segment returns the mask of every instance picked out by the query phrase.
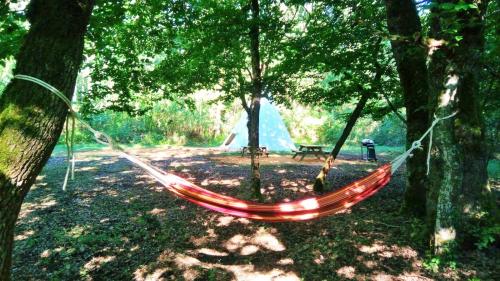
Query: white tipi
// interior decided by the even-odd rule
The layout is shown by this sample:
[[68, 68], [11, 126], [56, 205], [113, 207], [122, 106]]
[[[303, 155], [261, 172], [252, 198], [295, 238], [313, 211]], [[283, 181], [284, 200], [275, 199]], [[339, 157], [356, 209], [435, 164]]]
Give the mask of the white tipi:
[[[264, 146], [270, 151], [289, 151], [296, 148], [285, 125], [276, 107], [269, 102], [266, 98], [262, 98], [261, 103], [259, 119], [259, 146]], [[248, 134], [247, 123], [248, 119], [247, 114], [244, 110], [242, 115], [229, 135], [220, 147], [222, 149], [233, 151], [239, 150], [244, 146], [248, 146]]]

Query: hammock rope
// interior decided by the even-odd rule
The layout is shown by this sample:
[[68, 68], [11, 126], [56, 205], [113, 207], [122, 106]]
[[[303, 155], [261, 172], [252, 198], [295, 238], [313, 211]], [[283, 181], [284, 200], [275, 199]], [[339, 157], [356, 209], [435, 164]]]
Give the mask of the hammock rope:
[[427, 168], [427, 176], [430, 171], [430, 161], [432, 142], [433, 130], [436, 125], [440, 122], [453, 117], [459, 112], [455, 112], [451, 114], [440, 118], [435, 116], [433, 121], [431, 125], [423, 135], [417, 140], [413, 142], [409, 149], [399, 156], [390, 162], [392, 166], [393, 173], [398, 170], [398, 169], [405, 161], [409, 157], [411, 157], [413, 151], [417, 149], [422, 149], [422, 141], [429, 135], [430, 141], [429, 139], [429, 144], [426, 162]]
[[[207, 209], [233, 216], [271, 222], [294, 221], [302, 221], [331, 215], [345, 210], [376, 193], [390, 181], [391, 177], [415, 149], [421, 148], [423, 139], [428, 135], [432, 136], [432, 132], [435, 125], [443, 120], [453, 117], [456, 113], [440, 118], [435, 118], [428, 130], [418, 140], [414, 141], [410, 148], [392, 161], [381, 166], [365, 177], [334, 191], [318, 196], [314, 196], [296, 200], [290, 202], [266, 204], [243, 200], [209, 191], [171, 173], [167, 173], [140, 159], [128, 153], [108, 135], [92, 128], [73, 108], [71, 102], [63, 93], [44, 81], [28, 75], [15, 75], [14, 78], [31, 82], [40, 85], [61, 99], [66, 105], [69, 113], [66, 125], [66, 137], [68, 164], [63, 186], [65, 190], [69, 176], [73, 179], [75, 166], [74, 155], [74, 134], [76, 119], [94, 135], [95, 140], [99, 143], [107, 146], [132, 163], [142, 169], [168, 190], [177, 196]], [[429, 148], [427, 163], [429, 165], [430, 152]], [[71, 120], [71, 131], [68, 125]]]

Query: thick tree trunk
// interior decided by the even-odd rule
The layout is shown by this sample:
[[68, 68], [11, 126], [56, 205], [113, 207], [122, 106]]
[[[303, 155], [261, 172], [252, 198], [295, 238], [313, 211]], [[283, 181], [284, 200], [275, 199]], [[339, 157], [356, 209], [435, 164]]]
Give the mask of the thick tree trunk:
[[[450, 42], [459, 35], [464, 38], [455, 44], [442, 45], [433, 53], [431, 67], [432, 95], [431, 104], [436, 110], [436, 114], [440, 116], [455, 112], [459, 112], [453, 123], [445, 122], [436, 127], [436, 148], [433, 152], [434, 163], [430, 179], [432, 195], [429, 199], [429, 219], [434, 234], [433, 245], [436, 253], [441, 254], [451, 251], [458, 242], [464, 247], [471, 242], [471, 230], [478, 226], [481, 217], [496, 216], [495, 202], [488, 186], [487, 166], [488, 152], [486, 143], [484, 119], [480, 108], [479, 83], [481, 71], [481, 61], [484, 45], [483, 18], [487, 2], [475, 1], [479, 8], [443, 17], [437, 9], [433, 11], [435, 20], [432, 26], [433, 35], [439, 39], [443, 38]], [[439, 19], [452, 20], [463, 24], [458, 34], [448, 34], [449, 30], [443, 30], [439, 23]]]
[[[422, 32], [421, 24], [414, 1], [410, 0], [386, 0], [387, 21], [389, 30], [394, 39], [391, 43], [404, 95], [404, 101], [406, 110], [407, 126], [406, 138], [408, 147], [425, 132], [429, 125], [428, 102], [428, 92], [429, 92], [426, 62], [427, 53], [425, 48], [420, 45], [419, 38]], [[407, 180], [406, 189], [403, 207], [403, 211], [409, 214], [421, 217], [425, 216], [426, 204], [426, 181], [425, 155], [423, 151], [416, 151], [411, 159], [410, 157], [407, 162]], [[426, 143], [424, 143], [424, 151], [425, 149]]]
[[[21, 80], [11, 80], [0, 99], [0, 280], [9, 280], [15, 223], [23, 200], [51, 153], [61, 132], [67, 112], [66, 105], [56, 97], [37, 85]], [[29, 7], [28, 19], [32, 24], [17, 58], [17, 66], [14, 74], [25, 74], [39, 78], [55, 86], [71, 98], [82, 59], [84, 36], [94, 2], [93, 0], [32, 0]]]
[[363, 94], [357, 104], [354, 110], [349, 117], [348, 121], [340, 137], [336, 143], [330, 155], [329, 155], [316, 179], [313, 187], [315, 192], [323, 192], [326, 178], [340, 150], [344, 144], [351, 132], [353, 128], [360, 116], [367, 102], [372, 95], [372, 91], [368, 91], [364, 90]]
[[[446, 240], [435, 236], [434, 231], [444, 226], [443, 222], [437, 222], [437, 215], [439, 211], [440, 216], [452, 213], [453, 205], [448, 205], [440, 204], [442, 210], [438, 211], [438, 200], [440, 198], [446, 202], [445, 197], [449, 197], [448, 193], [452, 186], [460, 184], [459, 178], [450, 178], [449, 172], [459, 169], [455, 166], [459, 161], [445, 161], [445, 157], [449, 159], [458, 157], [456, 149], [445, 145], [445, 141], [451, 138], [449, 135], [443, 135], [452, 131], [453, 124], [451, 120], [447, 120], [445, 123], [440, 123], [435, 127], [434, 140], [435, 144], [431, 151], [430, 174], [428, 178], [429, 182], [426, 203], [426, 237], [431, 240], [430, 245], [435, 245], [435, 239]], [[451, 80], [449, 84], [445, 83], [446, 77], [448, 80], [453, 79], [453, 75], [447, 65], [447, 54], [444, 48], [437, 48], [432, 51], [430, 58], [428, 70], [430, 91], [429, 100], [430, 115], [435, 113], [444, 116], [451, 114], [453, 110], [451, 102], [444, 100], [440, 104], [440, 98], [445, 95], [449, 97], [452, 93], [446, 93], [445, 87], [449, 87], [449, 91], [456, 91], [456, 85]], [[440, 27], [438, 18], [431, 18], [430, 35], [436, 40], [441, 40]], [[456, 232], [454, 228], [441, 231], [441, 237], [447, 236], [455, 238]], [[446, 195], [440, 196], [441, 186], [445, 186], [443, 192]], [[435, 7], [431, 12], [435, 14]], [[445, 224], [452, 224], [445, 221]]]
[[260, 198], [261, 194], [260, 187], [261, 186], [260, 165], [259, 157], [257, 150], [259, 147], [259, 129], [260, 101], [262, 94], [262, 72], [260, 58], [260, 44], [259, 40], [260, 32], [260, 28], [259, 19], [260, 15], [259, 0], [251, 0], [251, 4], [252, 20], [249, 33], [250, 37], [251, 65], [252, 63], [252, 98], [250, 106], [249, 122], [248, 126], [249, 130], [249, 142], [251, 158], [251, 187], [255, 196]]
[[[457, 218], [454, 203], [456, 201], [457, 189], [462, 183], [462, 178], [459, 174], [463, 168], [459, 150], [456, 145], [453, 134], [454, 126], [454, 120], [446, 120], [437, 124], [434, 131], [434, 138], [435, 146], [432, 153], [433, 163], [431, 167], [432, 172], [429, 178], [430, 187], [428, 201], [427, 218], [429, 225], [429, 233], [433, 239], [432, 244], [435, 246], [436, 252], [441, 253], [453, 246], [451, 242], [453, 242], [456, 236], [456, 232], [455, 223]], [[431, 73], [440, 74], [436, 79], [443, 79], [435, 83], [431, 83], [434, 87], [432, 92], [436, 94], [438, 104], [435, 113], [439, 116], [446, 116], [451, 114], [455, 111], [454, 98], [456, 95], [458, 84], [458, 78], [453, 69], [446, 67], [443, 72], [431, 71]], [[441, 68], [443, 65], [437, 65], [437, 69]]]
[[489, 155], [486, 135], [485, 120], [481, 106], [480, 87], [479, 83], [482, 78], [483, 68], [482, 60], [484, 52], [485, 39], [483, 18], [489, 1], [477, 1], [473, 1], [479, 8], [466, 16], [462, 14], [461, 18], [467, 22], [462, 32], [463, 38], [458, 47], [457, 58], [457, 64], [461, 79], [458, 89], [458, 105], [460, 126], [455, 132], [463, 157], [463, 165], [468, 168], [463, 169], [463, 181], [461, 187], [459, 201], [460, 211], [467, 221], [476, 219], [484, 212], [494, 216], [495, 204], [488, 182], [487, 164]]

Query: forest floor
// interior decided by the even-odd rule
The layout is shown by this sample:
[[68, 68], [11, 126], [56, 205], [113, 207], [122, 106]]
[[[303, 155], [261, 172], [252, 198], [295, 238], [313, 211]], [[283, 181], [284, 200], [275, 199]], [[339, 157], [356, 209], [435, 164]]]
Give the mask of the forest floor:
[[[404, 182], [403, 171], [399, 171], [388, 185], [377, 194], [341, 214], [307, 222], [283, 223], [262, 223], [211, 212], [176, 197], [140, 170], [108, 150], [77, 153], [76, 180], [70, 181], [67, 192], [61, 191], [66, 165], [65, 157], [57, 156], [51, 158], [23, 204], [16, 230], [12, 280], [289, 280], [500, 280], [499, 249], [490, 249], [486, 252], [473, 251], [446, 261], [439, 260], [424, 252], [418, 230], [421, 221], [409, 220], [399, 214]], [[132, 150], [138, 155], [149, 160], [158, 167], [184, 177], [210, 190], [241, 198], [249, 198], [246, 179], [249, 159], [233, 154], [222, 154], [210, 149], [182, 148], [150, 148]], [[264, 200], [269, 202], [294, 199], [312, 194], [312, 181], [323, 162], [312, 158], [300, 162], [292, 159], [290, 155], [271, 155], [261, 161]], [[355, 155], [341, 155], [329, 177], [330, 186], [338, 187], [356, 180], [375, 168], [378, 164], [359, 161]], [[380, 163], [391, 159], [392, 155], [382, 155]]]

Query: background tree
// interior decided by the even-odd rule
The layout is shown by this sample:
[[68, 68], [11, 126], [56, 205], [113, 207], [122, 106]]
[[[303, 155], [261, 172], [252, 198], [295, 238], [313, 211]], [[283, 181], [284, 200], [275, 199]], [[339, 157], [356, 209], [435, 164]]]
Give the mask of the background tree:
[[283, 84], [294, 87], [290, 97], [318, 107], [331, 108], [356, 101], [356, 107], [348, 119], [342, 133], [338, 138], [330, 156], [316, 179], [314, 187], [316, 191], [323, 191], [326, 175], [361, 114], [370, 115], [377, 120], [392, 112], [400, 116], [397, 110], [402, 106], [400, 91], [394, 64], [391, 57], [389, 44], [386, 39], [385, 14], [383, 5], [375, 5], [371, 2], [333, 1], [300, 1], [300, 5], [296, 2], [298, 14], [297, 24], [288, 43], [284, 59], [280, 67], [285, 68], [292, 73]]
[[[104, 27], [95, 33], [96, 46], [111, 46], [109, 52], [104, 52], [92, 61], [92, 68], [96, 70], [92, 75], [94, 93], [86, 98], [89, 109], [99, 101], [104, 104], [101, 108], [126, 111], [139, 114], [148, 107], [137, 108], [137, 100], [144, 98], [154, 101], [151, 97], [176, 99], [201, 89], [219, 90], [222, 94], [219, 100], [227, 101], [240, 100], [249, 117], [249, 145], [258, 148], [258, 117], [260, 97], [264, 95], [272, 98], [279, 95], [278, 91], [287, 91], [287, 88], [275, 86], [275, 82], [288, 72], [277, 72], [277, 65], [283, 56], [282, 40], [286, 40], [285, 34], [290, 27], [290, 10], [285, 9], [283, 1], [244, 1], [240, 0], [226, 1], [216, 1], [208, 0], [178, 2], [162, 1], [138, 1], [127, 4], [122, 20], [117, 22], [113, 35]], [[258, 158], [255, 149], [251, 149], [251, 167], [252, 189], [255, 195], [260, 195], [260, 179]]]
[[[483, 110], [481, 108], [480, 75], [485, 71], [484, 56], [484, 17], [488, 1], [426, 1], [423, 9], [430, 8], [429, 27], [422, 29], [414, 1], [386, 1], [389, 27], [392, 25], [394, 54], [396, 59], [402, 54], [410, 56], [423, 65], [429, 57], [430, 65], [417, 72], [402, 71], [404, 66], [399, 70], [403, 88], [406, 80], [419, 81], [419, 85], [407, 85], [411, 93], [419, 89], [429, 102], [427, 109], [430, 115], [445, 116], [457, 111], [457, 117], [452, 121], [445, 121], [437, 125], [434, 133], [436, 146], [433, 150], [430, 180], [425, 209], [432, 243], [437, 253], [442, 253], [452, 249], [457, 243], [466, 246], [471, 240], [471, 230], [478, 229], [477, 225], [496, 217], [492, 194], [487, 184], [487, 168], [488, 156], [485, 138]], [[413, 122], [421, 126], [425, 123], [420, 120], [408, 121], [408, 128]], [[430, 38], [425, 37], [425, 30], [430, 30]], [[407, 25], [413, 21], [413, 26]]]
[[[429, 88], [426, 61], [427, 50], [421, 44], [419, 39], [422, 35], [422, 26], [415, 2], [411, 0], [386, 0], [387, 24], [389, 32], [394, 39], [391, 43], [394, 56], [396, 61], [403, 94], [407, 120], [406, 141], [407, 148], [426, 131], [429, 125], [428, 96]], [[403, 210], [408, 213], [420, 217], [424, 217], [426, 212], [427, 178], [425, 166], [425, 154], [426, 142], [423, 146], [424, 150], [416, 151], [413, 156], [407, 160], [407, 182]]]
[[246, 105], [245, 99], [242, 99], [243, 104], [248, 116], [248, 126], [249, 143], [251, 158], [251, 167], [252, 171], [251, 176], [251, 188], [256, 196], [261, 196], [260, 186], [261, 182], [259, 156], [258, 153], [259, 143], [260, 101], [263, 93], [262, 74], [262, 69], [260, 45], [261, 20], [260, 17], [260, 5], [259, 0], [251, 0], [251, 19], [249, 36], [250, 38], [251, 74], [251, 82], [252, 86], [251, 95], [251, 101], [250, 106]]

